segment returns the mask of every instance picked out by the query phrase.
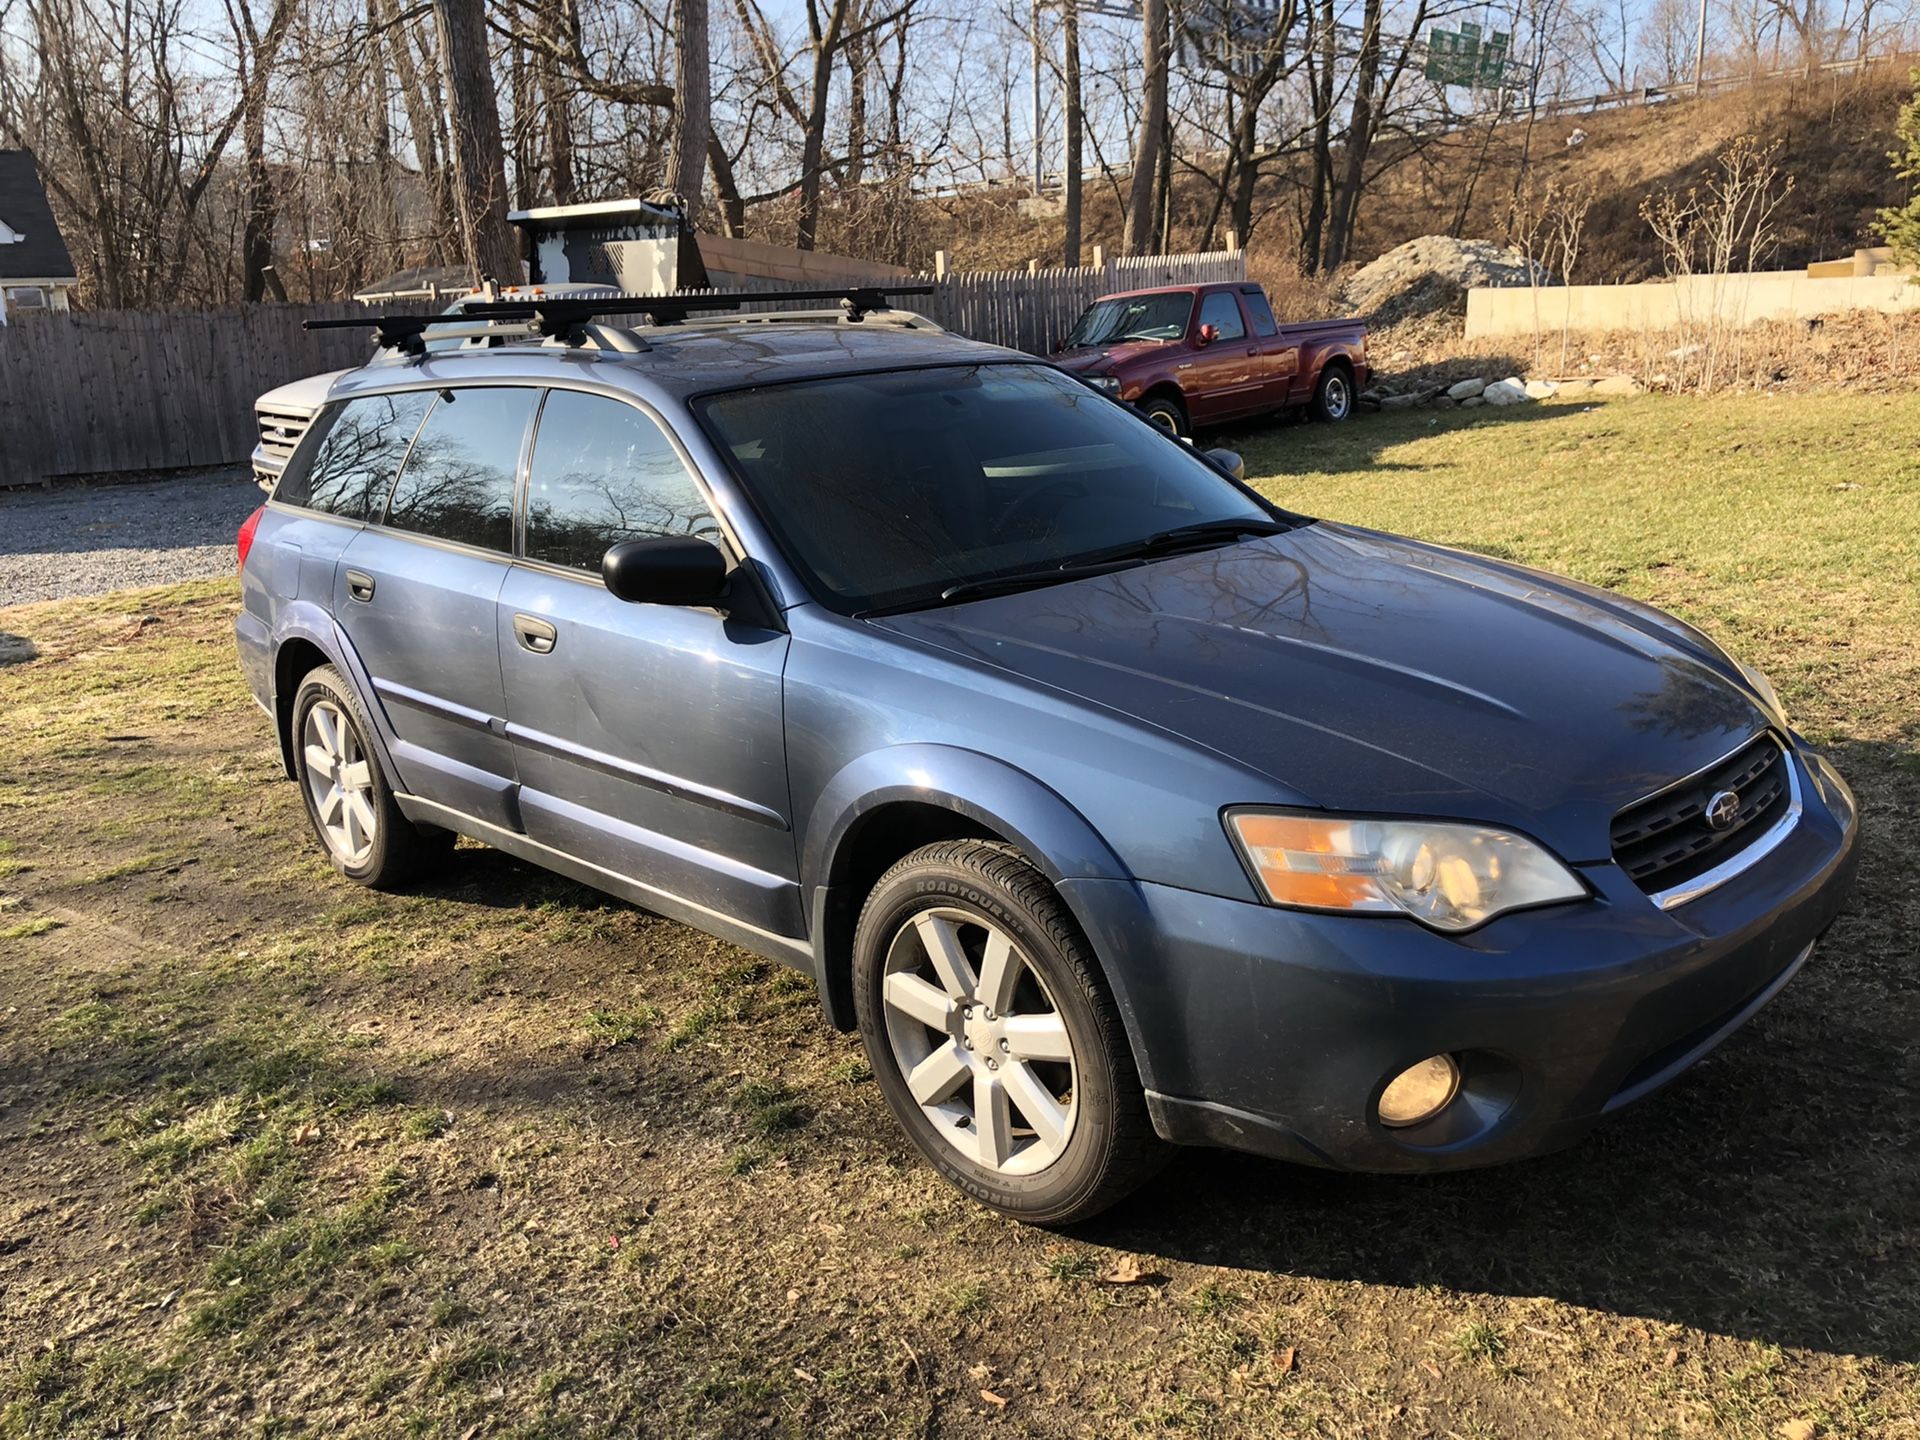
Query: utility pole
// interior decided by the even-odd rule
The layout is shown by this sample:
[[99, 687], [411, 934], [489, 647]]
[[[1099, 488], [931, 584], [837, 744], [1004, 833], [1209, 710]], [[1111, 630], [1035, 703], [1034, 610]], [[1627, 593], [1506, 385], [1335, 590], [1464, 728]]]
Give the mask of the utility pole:
[[1042, 67], [1044, 59], [1041, 14], [1041, 0], [1033, 0], [1031, 13], [1032, 97], [1032, 179], [1033, 193], [1036, 199], [1041, 198], [1044, 174]]
[[1704, 61], [1708, 7], [1708, 0], [1700, 0], [1698, 18], [1695, 64], [1694, 94], [1697, 98], [1703, 93]]

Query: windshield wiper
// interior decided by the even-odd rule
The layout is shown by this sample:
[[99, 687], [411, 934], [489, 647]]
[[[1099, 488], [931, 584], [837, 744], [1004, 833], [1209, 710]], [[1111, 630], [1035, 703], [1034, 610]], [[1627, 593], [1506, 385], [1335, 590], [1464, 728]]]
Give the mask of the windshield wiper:
[[1265, 517], [1240, 517], [1202, 521], [1157, 532], [1140, 540], [1127, 542], [1078, 557], [1073, 564], [1095, 564], [1122, 559], [1144, 559], [1176, 553], [1184, 549], [1202, 548], [1238, 537], [1278, 535], [1294, 528], [1287, 523]]
[[1011, 593], [1076, 579], [1107, 574], [1136, 564], [1134, 557], [1108, 557], [1098, 560], [1078, 561], [1044, 568], [962, 581], [945, 587], [938, 599], [945, 601]]

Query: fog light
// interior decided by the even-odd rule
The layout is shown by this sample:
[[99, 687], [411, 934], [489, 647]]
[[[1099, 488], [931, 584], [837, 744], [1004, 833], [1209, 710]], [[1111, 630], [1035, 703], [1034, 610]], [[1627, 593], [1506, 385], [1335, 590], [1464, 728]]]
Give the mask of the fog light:
[[1460, 1071], [1452, 1056], [1442, 1054], [1430, 1057], [1400, 1073], [1387, 1086], [1378, 1103], [1377, 1112], [1382, 1124], [1394, 1128], [1405, 1128], [1424, 1122], [1441, 1112], [1456, 1096], [1460, 1082]]

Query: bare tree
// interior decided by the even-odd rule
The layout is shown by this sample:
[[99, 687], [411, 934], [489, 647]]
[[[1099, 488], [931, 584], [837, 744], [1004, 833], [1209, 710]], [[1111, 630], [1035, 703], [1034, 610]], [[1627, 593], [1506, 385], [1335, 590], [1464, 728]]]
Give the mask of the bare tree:
[[1128, 198], [1126, 242], [1128, 254], [1145, 254], [1154, 246], [1156, 182], [1168, 136], [1169, 14], [1167, 0], [1142, 0], [1142, 100], [1134, 150], [1131, 184]]
[[507, 184], [497, 99], [487, 43], [482, 0], [434, 0], [447, 88], [447, 110], [452, 143], [453, 189], [465, 259], [478, 276], [494, 276], [504, 283], [519, 283], [522, 265], [507, 220]]
[[703, 188], [711, 120], [708, 0], [674, 0], [675, 22], [675, 82], [676, 118], [671, 187], [690, 207], [697, 206]]

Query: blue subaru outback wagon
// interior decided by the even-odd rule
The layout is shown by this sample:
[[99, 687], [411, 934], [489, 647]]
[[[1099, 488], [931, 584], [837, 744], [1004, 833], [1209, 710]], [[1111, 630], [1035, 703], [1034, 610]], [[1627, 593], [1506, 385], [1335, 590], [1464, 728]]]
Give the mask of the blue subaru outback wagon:
[[267, 502], [242, 531], [241, 661], [332, 864], [360, 884], [398, 886], [466, 835], [812, 973], [832, 1024], [859, 1031], [891, 1110], [933, 1167], [979, 1202], [1031, 1222], [1070, 1222], [1115, 1202], [1188, 1142], [1361, 1171], [1418, 1171], [1486, 1164], [1562, 1147], [1710, 1051], [1789, 982], [1844, 901], [1855, 863], [1856, 803], [1838, 774], [1795, 735], [1769, 683], [1682, 622], [1630, 599], [1520, 567], [1276, 508], [1236, 480], [1230, 456], [1202, 454], [1076, 380], [1024, 355], [958, 339], [898, 310], [641, 325], [502, 326], [495, 345], [382, 356], [338, 379]]

